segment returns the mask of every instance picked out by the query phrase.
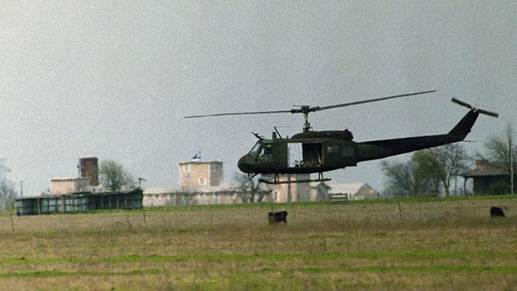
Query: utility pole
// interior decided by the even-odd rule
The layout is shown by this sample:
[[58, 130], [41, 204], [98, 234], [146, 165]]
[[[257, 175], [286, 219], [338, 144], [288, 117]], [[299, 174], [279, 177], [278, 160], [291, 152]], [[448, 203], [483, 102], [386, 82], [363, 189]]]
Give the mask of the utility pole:
[[23, 198], [24, 193], [24, 189], [23, 180], [21, 180], [20, 183], [20, 198]]
[[514, 169], [513, 154], [512, 137], [512, 133], [510, 125], [508, 131], [509, 150], [510, 170], [510, 193], [513, 194], [514, 194]]

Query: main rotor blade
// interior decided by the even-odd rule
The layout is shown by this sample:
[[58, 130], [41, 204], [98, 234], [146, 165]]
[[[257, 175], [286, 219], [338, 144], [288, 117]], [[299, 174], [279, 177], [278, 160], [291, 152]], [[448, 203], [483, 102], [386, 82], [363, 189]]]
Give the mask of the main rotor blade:
[[437, 91], [435, 90], [431, 90], [427, 91], [423, 91], [419, 92], [411, 93], [396, 95], [385, 97], [371, 99], [352, 102], [334, 105], [318, 107], [315, 107], [311, 108], [311, 111], [318, 111], [336, 108], [349, 106], [380, 101], [391, 99], [406, 97], [407, 97], [424, 94], [433, 93]]
[[397, 95], [391, 96], [372, 99], [364, 100], [341, 104], [320, 107], [318, 106], [314, 107], [304, 106], [300, 109], [299, 109], [268, 111], [244, 112], [219, 113], [215, 114], [195, 115], [187, 116], [183, 117], [187, 119], [192, 118], [216, 117], [223, 116], [248, 115], [268, 114], [289, 113], [305, 113], [318, 111], [336, 108], [355, 105], [386, 100], [396, 98], [407, 97], [424, 94], [433, 93], [437, 90], [429, 90], [431, 91], [426, 91], [411, 93]]
[[478, 109], [479, 113], [483, 114], [497, 118], [499, 117], [499, 114], [494, 112], [489, 111], [481, 109]]
[[461, 106], [463, 106], [467, 108], [471, 109], [475, 108], [473, 106], [465, 102], [455, 98], [452, 98], [451, 100], [452, 102], [457, 104]]
[[247, 112], [241, 112], [225, 113], [211, 114], [201, 115], [197, 115], [185, 116], [184, 118], [188, 119], [191, 118], [199, 118], [210, 117], [225, 116], [244, 115], [268, 114], [288, 113], [292, 113], [292, 110], [279, 110], [275, 111], [267, 111]]

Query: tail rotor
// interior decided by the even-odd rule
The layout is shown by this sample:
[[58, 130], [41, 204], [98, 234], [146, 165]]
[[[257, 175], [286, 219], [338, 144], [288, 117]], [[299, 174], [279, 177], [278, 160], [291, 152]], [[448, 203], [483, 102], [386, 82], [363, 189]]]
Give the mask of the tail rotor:
[[454, 98], [451, 99], [452, 102], [464, 107], [465, 107], [475, 112], [476, 112], [497, 118], [499, 117], [499, 115], [498, 113], [485, 110], [472, 106], [472, 105], [458, 99]]

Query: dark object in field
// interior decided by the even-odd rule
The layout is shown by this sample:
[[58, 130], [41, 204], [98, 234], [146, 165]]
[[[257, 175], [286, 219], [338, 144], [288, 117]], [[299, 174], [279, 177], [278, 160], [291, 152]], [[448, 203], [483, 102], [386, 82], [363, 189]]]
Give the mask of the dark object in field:
[[287, 218], [288, 212], [286, 211], [280, 211], [278, 212], [269, 212], [268, 217], [269, 222], [270, 224], [283, 222], [286, 223], [287, 223]]
[[496, 217], [500, 217], [504, 218], [505, 216], [504, 212], [501, 208], [497, 207], [491, 207], [490, 211], [490, 215], [492, 218]]

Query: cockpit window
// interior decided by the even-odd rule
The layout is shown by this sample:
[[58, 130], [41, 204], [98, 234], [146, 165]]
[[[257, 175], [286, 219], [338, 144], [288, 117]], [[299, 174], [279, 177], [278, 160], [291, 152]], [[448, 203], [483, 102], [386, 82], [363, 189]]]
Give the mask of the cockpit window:
[[256, 156], [257, 153], [261, 144], [260, 142], [257, 142], [252, 148], [249, 152], [250, 155], [252, 156]]
[[260, 149], [258, 157], [258, 160], [266, 161], [272, 159], [272, 144], [270, 143], [264, 143]]
[[263, 139], [255, 144], [248, 154], [258, 160], [271, 160], [272, 158], [272, 144], [271, 140], [267, 140]]

